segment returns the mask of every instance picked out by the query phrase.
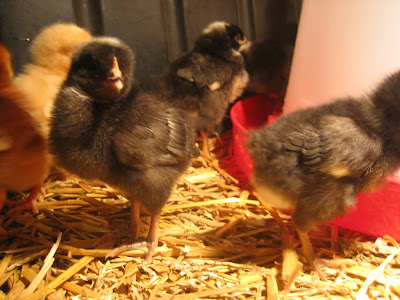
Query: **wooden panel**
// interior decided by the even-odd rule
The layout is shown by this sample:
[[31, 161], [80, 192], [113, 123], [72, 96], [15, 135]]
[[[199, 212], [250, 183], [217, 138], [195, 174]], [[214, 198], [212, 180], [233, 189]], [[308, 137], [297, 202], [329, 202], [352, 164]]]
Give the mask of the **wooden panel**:
[[28, 59], [28, 48], [30, 44], [26, 39], [33, 39], [36, 35], [43, 27], [58, 21], [69, 22], [75, 22], [72, 10], [72, 6], [70, 1], [36, 0], [21, 0], [3, 1], [0, 1], [0, 41], [10, 49], [13, 55], [13, 65], [16, 72], [20, 71], [22, 66]]
[[[221, 20], [237, 24], [241, 26], [250, 40], [260, 40], [278, 35], [286, 38], [289, 34], [294, 44], [294, 36], [300, 11], [301, 0], [149, 0], [145, 1], [139, 0], [74, 0], [68, 1], [40, 0], [14, 0], [10, 1], [0, 1], [0, 42], [4, 43], [13, 52], [13, 63], [17, 74], [21, 70], [21, 66], [28, 61], [28, 48], [30, 44], [25, 38], [32, 39], [44, 26], [57, 22], [75, 22], [95, 34], [102, 34], [119, 37], [132, 47], [136, 55], [136, 79], [146, 88], [152, 88], [157, 77], [163, 72], [169, 61], [193, 47], [193, 43], [202, 29], [211, 22]], [[281, 9], [287, 7], [287, 12]]]
[[121, 0], [117, 1], [111, 0], [104, 0], [103, 5], [104, 27], [105, 35], [115, 36], [127, 42], [133, 49], [136, 55], [136, 78], [144, 87], [148, 88], [152, 87], [155, 77], [160, 74], [168, 63], [164, 27], [161, 5], [160, 0], [149, 0], [145, 1], [137, 0]]
[[203, 28], [208, 24], [214, 21], [224, 21], [237, 24], [238, 20], [236, 10], [236, 5], [235, 0], [185, 0], [184, 3], [185, 25], [186, 27], [187, 39], [189, 48], [192, 48], [194, 41]]

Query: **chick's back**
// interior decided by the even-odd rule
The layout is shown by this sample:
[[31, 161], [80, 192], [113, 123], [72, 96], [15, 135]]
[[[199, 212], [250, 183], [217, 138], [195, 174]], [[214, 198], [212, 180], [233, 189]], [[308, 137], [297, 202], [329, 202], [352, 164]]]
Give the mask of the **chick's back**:
[[283, 117], [273, 124], [253, 133], [248, 143], [249, 152], [254, 162], [253, 182], [258, 192], [273, 205], [283, 208], [294, 208], [293, 219], [298, 226], [304, 231], [308, 231], [314, 222], [325, 220], [345, 213], [347, 207], [355, 203], [355, 197], [358, 192], [371, 190], [381, 183], [387, 175], [394, 171], [400, 159], [386, 147], [387, 143], [383, 134], [384, 130], [380, 115], [370, 102], [347, 99], [337, 101], [331, 104], [296, 112]]

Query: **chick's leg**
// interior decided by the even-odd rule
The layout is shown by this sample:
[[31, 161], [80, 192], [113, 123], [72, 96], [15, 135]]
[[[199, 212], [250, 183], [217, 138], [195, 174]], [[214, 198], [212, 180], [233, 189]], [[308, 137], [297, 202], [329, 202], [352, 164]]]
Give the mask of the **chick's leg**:
[[1, 212], [4, 206], [7, 199], [7, 190], [3, 188], [0, 188], [0, 212]]
[[200, 132], [202, 144], [201, 150], [201, 154], [202, 156], [211, 160], [215, 160], [214, 159], [211, 154], [210, 151], [208, 143], [208, 139], [209, 135], [207, 131], [203, 129], [201, 129]]
[[[159, 232], [158, 229], [161, 212], [151, 215], [151, 221], [149, 231], [146, 242], [138, 242], [131, 244], [122, 246], [115, 248], [106, 255], [106, 258], [116, 256], [123, 252], [131, 250], [143, 250], [147, 248], [147, 253], [144, 262], [151, 260], [158, 243]], [[140, 203], [134, 201], [132, 202], [131, 217], [131, 223], [135, 239], [137, 239], [139, 230], [142, 225], [139, 214]]]
[[148, 236], [147, 237], [147, 241], [148, 251], [146, 256], [145, 261], [149, 261], [151, 259], [158, 244], [159, 234], [159, 222], [161, 214], [161, 212], [152, 215], [151, 220]]
[[[4, 188], [0, 188], [0, 214], [3, 208], [7, 198], [7, 190]], [[8, 233], [7, 232], [0, 224], [0, 234], [4, 235]], [[3, 221], [3, 217], [0, 218], [0, 223], [4, 222]]]
[[308, 263], [318, 274], [321, 280], [327, 281], [327, 279], [320, 268], [318, 266], [316, 262], [316, 257], [309, 238], [308, 233], [301, 230], [296, 226], [296, 229], [300, 238], [302, 244], [303, 252], [304, 255]]
[[[21, 204], [17, 204], [17, 206], [9, 211], [10, 215], [16, 212], [28, 209], [32, 209], [33, 214], [38, 214], [39, 212], [37, 206], [37, 200], [39, 193], [40, 192], [42, 188], [42, 184], [36, 184], [32, 189], [29, 195], [25, 201], [25, 202]], [[15, 203], [11, 201], [10, 205], [15, 205]]]
[[132, 228], [134, 239], [137, 240], [139, 236], [140, 229], [143, 225], [143, 224], [140, 218], [140, 202], [136, 201], [133, 200], [132, 203], [130, 219], [130, 225]]

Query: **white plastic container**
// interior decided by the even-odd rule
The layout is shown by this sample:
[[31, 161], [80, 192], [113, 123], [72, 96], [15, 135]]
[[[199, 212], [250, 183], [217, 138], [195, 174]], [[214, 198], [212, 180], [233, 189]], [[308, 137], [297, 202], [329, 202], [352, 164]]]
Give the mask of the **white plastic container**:
[[303, 108], [328, 102], [340, 97], [353, 96], [360, 96], [370, 92], [384, 75], [400, 68], [400, 0], [304, 0], [300, 20], [289, 82], [283, 112], [287, 113]]

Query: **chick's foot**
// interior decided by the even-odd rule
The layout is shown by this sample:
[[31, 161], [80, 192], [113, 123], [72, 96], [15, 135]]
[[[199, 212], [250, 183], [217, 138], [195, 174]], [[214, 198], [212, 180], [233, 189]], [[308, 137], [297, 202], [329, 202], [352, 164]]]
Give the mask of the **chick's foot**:
[[319, 262], [325, 266], [331, 268], [342, 268], [343, 266], [347, 267], [351, 267], [357, 265], [357, 263], [351, 259], [335, 257], [336, 258], [330, 259], [319, 259]]
[[[127, 251], [134, 250], [147, 250], [149, 249], [147, 243], [147, 242], [142, 241], [144, 242], [138, 242], [131, 244], [127, 245], [123, 245], [115, 248], [109, 252], [107, 254], [105, 257], [106, 258], [118, 256], [120, 254]], [[146, 257], [147, 259], [147, 254]]]
[[16, 206], [7, 213], [12, 214], [25, 210], [32, 210], [32, 213], [35, 215], [39, 213], [37, 206], [37, 200], [39, 193], [42, 188], [42, 184], [38, 184], [34, 186], [26, 200], [21, 204], [19, 204], [13, 201], [6, 201], [7, 206]]
[[106, 256], [106, 258], [110, 257], [114, 257], [126, 251], [133, 250], [147, 250], [147, 253], [143, 262], [147, 262], [151, 261], [153, 255], [158, 244], [159, 232], [158, 228], [159, 224], [159, 221], [161, 213], [157, 213], [151, 217], [151, 221], [149, 231], [146, 242], [138, 242], [131, 244], [118, 247], [109, 252]]
[[200, 130], [201, 138], [201, 156], [212, 161], [215, 160], [210, 151], [209, 144], [208, 145], [209, 140], [209, 136], [208, 132], [203, 129]]
[[296, 226], [296, 229], [300, 238], [302, 245], [304, 255], [308, 263], [318, 274], [321, 280], [326, 281], [327, 281], [327, 279], [322, 271], [318, 266], [314, 251], [311, 244], [309, 237], [307, 232], [302, 231], [298, 228]]

